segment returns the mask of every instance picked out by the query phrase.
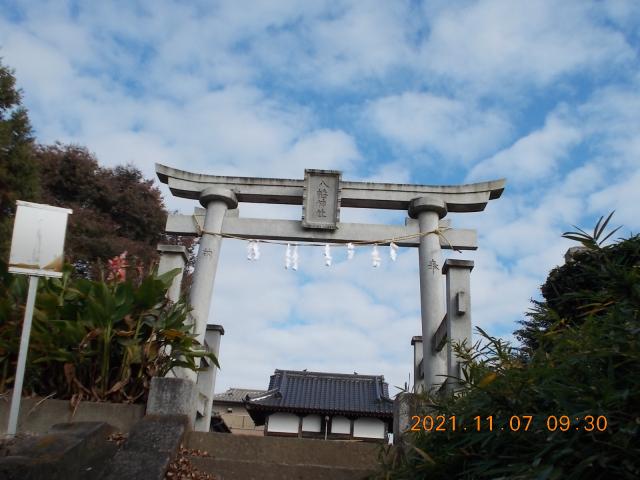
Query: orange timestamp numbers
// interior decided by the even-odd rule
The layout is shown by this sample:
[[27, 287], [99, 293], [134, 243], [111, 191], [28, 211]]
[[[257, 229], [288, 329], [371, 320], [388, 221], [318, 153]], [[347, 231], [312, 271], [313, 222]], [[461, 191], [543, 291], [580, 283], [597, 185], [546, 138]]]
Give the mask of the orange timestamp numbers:
[[426, 415], [422, 416], [414, 415], [411, 419], [411, 431], [447, 432], [464, 431], [476, 432], [497, 430], [515, 432], [531, 430], [535, 425], [540, 426], [550, 432], [559, 431], [565, 432], [570, 431], [602, 432], [607, 430], [608, 424], [606, 416], [602, 415], [597, 416], [591, 415], [576, 417], [565, 415], [551, 415], [541, 418], [542, 426], [533, 415], [513, 415], [504, 421], [500, 421], [492, 415], [486, 416], [475, 416], [469, 421], [463, 422], [454, 415], [449, 416], [441, 415]]

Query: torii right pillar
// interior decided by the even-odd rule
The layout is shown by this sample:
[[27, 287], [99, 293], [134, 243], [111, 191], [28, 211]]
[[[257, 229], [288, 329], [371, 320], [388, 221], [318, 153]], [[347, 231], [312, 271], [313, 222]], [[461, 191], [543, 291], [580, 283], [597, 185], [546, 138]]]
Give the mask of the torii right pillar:
[[419, 249], [419, 267], [421, 311], [424, 382], [424, 391], [430, 391], [444, 382], [447, 368], [446, 352], [442, 350], [438, 351], [431, 340], [435, 334], [444, 317], [444, 299], [441, 273], [442, 263], [442, 257], [439, 230], [439, 222], [447, 213], [446, 203], [440, 198], [433, 196], [425, 196], [411, 200], [408, 211], [410, 218], [417, 218], [421, 235]]
[[474, 266], [474, 262], [469, 260], [453, 259], [446, 259], [441, 273], [446, 276], [446, 293], [447, 315], [446, 325], [447, 343], [447, 391], [456, 391], [460, 385], [455, 379], [462, 376], [459, 358], [454, 354], [452, 343], [466, 344], [466, 347], [471, 347], [472, 338], [470, 284], [470, 273]]

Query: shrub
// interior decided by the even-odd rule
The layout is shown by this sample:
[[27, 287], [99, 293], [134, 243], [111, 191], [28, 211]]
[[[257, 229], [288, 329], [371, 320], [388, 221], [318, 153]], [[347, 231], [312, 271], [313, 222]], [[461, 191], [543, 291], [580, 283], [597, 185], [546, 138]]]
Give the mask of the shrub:
[[[471, 427], [468, 431], [453, 430], [410, 433], [403, 444], [389, 450], [382, 457], [381, 478], [567, 479], [640, 479], [640, 238], [635, 236], [608, 247], [594, 246], [577, 256], [574, 261], [553, 271], [547, 280], [545, 302], [539, 302], [534, 310], [536, 323], [528, 331], [530, 341], [526, 354], [482, 332], [486, 345], [472, 349], [457, 345], [456, 349], [463, 358], [464, 390], [455, 396], [423, 398], [425, 414], [455, 416], [459, 424]], [[529, 431], [510, 431], [509, 420], [512, 416], [533, 416]], [[547, 416], [567, 416], [571, 421], [570, 427], [551, 430], [546, 423]], [[606, 431], [588, 431], [590, 422], [588, 416], [607, 418]], [[475, 432], [476, 415], [483, 419], [481, 432]], [[494, 429], [489, 431], [486, 419], [493, 415]]]
[[[106, 281], [89, 280], [72, 276], [71, 266], [67, 266], [61, 279], [40, 279], [33, 321], [24, 388], [27, 393], [71, 399], [77, 401], [84, 399], [121, 402], [145, 402], [152, 376], [163, 376], [176, 366], [197, 370], [200, 358], [207, 357], [217, 365], [217, 361], [212, 353], [205, 352], [192, 333], [188, 317], [189, 310], [185, 298], [173, 303], [164, 296], [178, 269], [161, 275], [152, 274], [141, 278], [138, 283], [123, 278], [124, 264], [112, 263], [110, 279]], [[0, 264], [0, 393], [11, 387], [16, 364], [27, 290], [27, 276], [8, 274], [5, 264]]]
[[[594, 308], [605, 308], [608, 302], [623, 302], [637, 298], [637, 285], [627, 276], [636, 272], [640, 256], [640, 243], [637, 236], [626, 239], [605, 247], [600, 246], [603, 240], [599, 240], [611, 216], [602, 224], [602, 218], [592, 235], [569, 232], [565, 233], [564, 237], [580, 240], [583, 244], [582, 250], [574, 254], [572, 259], [563, 265], [553, 269], [540, 290], [545, 302], [534, 302], [534, 307], [527, 315], [527, 319], [521, 322], [522, 328], [514, 333], [528, 352], [540, 346], [539, 342], [544, 340], [544, 333], [553, 325], [556, 330], [567, 324], [577, 325], [584, 321]], [[618, 230], [614, 229], [605, 239]]]

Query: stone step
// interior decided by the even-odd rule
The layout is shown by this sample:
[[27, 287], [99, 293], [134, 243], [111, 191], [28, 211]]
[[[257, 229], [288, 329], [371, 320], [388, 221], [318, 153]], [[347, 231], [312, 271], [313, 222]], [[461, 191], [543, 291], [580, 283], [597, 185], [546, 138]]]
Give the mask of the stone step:
[[207, 451], [213, 458], [217, 459], [284, 464], [291, 465], [308, 465], [366, 469], [375, 468], [381, 444], [365, 442], [295, 438], [270, 436], [265, 437], [208, 432], [191, 432], [186, 436], [185, 446], [189, 448]]
[[103, 422], [78, 422], [53, 425], [47, 434], [33, 435], [20, 434], [12, 439], [6, 439], [0, 453], [0, 480], [87, 480], [99, 478], [106, 464], [111, 461], [116, 451], [116, 444], [107, 440], [108, 435], [113, 432], [113, 428]]
[[220, 480], [365, 480], [375, 471], [373, 469], [338, 467], [323, 465], [307, 465], [275, 463], [256, 461], [223, 459], [207, 457], [190, 457], [190, 461], [196, 469], [213, 475]]

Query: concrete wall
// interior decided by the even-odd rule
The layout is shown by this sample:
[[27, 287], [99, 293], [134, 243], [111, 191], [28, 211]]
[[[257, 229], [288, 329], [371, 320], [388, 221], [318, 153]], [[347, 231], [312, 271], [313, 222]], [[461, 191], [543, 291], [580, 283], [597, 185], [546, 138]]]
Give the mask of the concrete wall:
[[[133, 425], [145, 415], [145, 405], [140, 405], [91, 402], [81, 402], [74, 415], [68, 400], [43, 399], [38, 397], [32, 398], [22, 398], [18, 427], [19, 432], [43, 433], [48, 431], [53, 424], [68, 422], [101, 421], [108, 423], [121, 432], [128, 432]], [[0, 400], [0, 433], [6, 433], [10, 404], [10, 400]]]
[[373, 418], [359, 418], [354, 421], [354, 431], [353, 433], [354, 437], [367, 438], [385, 438], [385, 424], [380, 420]]
[[276, 433], [291, 433], [298, 434], [299, 418], [296, 414], [278, 412], [270, 415], [268, 419], [268, 431]]
[[260, 435], [264, 435], [264, 426], [255, 426], [255, 425], [250, 417], [242, 415], [229, 414], [221, 415], [221, 417], [230, 429], [232, 434]]
[[222, 415], [228, 415], [245, 416], [250, 417], [245, 407], [241, 404], [235, 404], [223, 403], [214, 401], [212, 404], [212, 412], [216, 412]]
[[[221, 417], [234, 434], [263, 435], [264, 433], [264, 426], [256, 426], [246, 410], [241, 404], [234, 404], [232, 405], [214, 402], [212, 406], [212, 411], [219, 413]], [[231, 412], [227, 410], [231, 408]]]
[[[282, 480], [286, 478], [293, 479], [354, 479], [369, 478], [369, 476], [359, 475], [355, 471], [348, 474], [333, 470], [323, 469], [322, 475], [300, 475], [280, 476], [270, 471], [259, 471], [260, 468], [270, 467], [264, 463], [282, 463], [290, 465], [303, 464], [323, 465], [350, 468], [378, 467], [377, 459], [380, 448], [378, 442], [356, 442], [341, 440], [327, 441], [309, 438], [270, 436], [254, 438], [241, 435], [231, 435], [219, 433], [206, 433], [193, 431], [188, 433], [184, 444], [187, 448], [207, 451], [212, 454], [214, 459], [230, 459], [246, 462], [252, 470], [244, 475], [237, 473], [229, 478], [257, 479], [266, 478]], [[197, 457], [191, 457], [192, 462]]]

